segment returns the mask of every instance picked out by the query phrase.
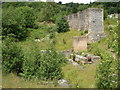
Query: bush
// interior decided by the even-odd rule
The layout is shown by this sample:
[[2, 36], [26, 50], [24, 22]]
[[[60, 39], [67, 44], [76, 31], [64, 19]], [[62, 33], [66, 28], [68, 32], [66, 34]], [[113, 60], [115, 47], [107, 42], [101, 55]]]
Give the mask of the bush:
[[58, 54], [55, 50], [51, 49], [49, 49], [48, 48], [47, 53], [44, 53], [41, 58], [40, 61], [41, 65], [38, 70], [39, 74], [38, 72], [37, 75], [39, 78], [50, 79], [58, 79], [62, 78], [61, 66], [62, 66], [64, 62], [65, 64], [66, 59], [65, 61], [65, 56], [64, 58], [62, 54]]
[[56, 8], [58, 8], [56, 3], [52, 2], [47, 2], [45, 3], [44, 3], [42, 8], [41, 8], [39, 13], [38, 14], [38, 21], [41, 22], [45, 21], [48, 22], [55, 22], [54, 16], [56, 15], [56, 12], [57, 14], [59, 9]]
[[115, 58], [114, 60], [111, 55], [108, 54], [104, 55], [103, 61], [102, 59], [101, 62], [98, 67], [97, 70], [96, 74], [97, 72], [97, 80], [96, 84], [98, 88], [117, 88], [118, 82], [118, 74], [117, 76], [118, 72], [118, 69], [117, 71], [118, 67], [118, 62]]
[[30, 79], [34, 77], [35, 77], [35, 73], [37, 73], [36, 70], [38, 66], [37, 63], [40, 58], [40, 54], [36, 48], [37, 47], [33, 48], [30, 48], [30, 52], [26, 53], [25, 54], [25, 59], [23, 63], [23, 68], [22, 66], [23, 73], [19, 74], [26, 79]]
[[16, 38], [20, 40], [25, 39], [27, 36], [27, 32], [28, 32], [27, 28], [33, 28], [35, 25], [35, 19], [34, 10], [32, 8], [28, 7], [24, 7], [26, 6], [22, 7], [14, 8], [16, 7], [10, 7], [6, 9], [7, 8], [3, 9], [2, 28], [3, 26], [2, 35], [4, 36], [8, 36], [8, 34], [12, 34], [11, 33], [15, 35], [15, 39]]
[[65, 32], [69, 31], [69, 26], [67, 20], [65, 18], [61, 18], [57, 23], [57, 31], [58, 33]]
[[100, 64], [99, 64], [97, 68], [96, 73], [97, 78], [96, 85], [98, 88], [117, 88], [118, 80], [117, 82], [118, 78], [117, 76], [118, 70], [117, 71], [118, 67], [118, 61], [117, 60], [113, 58], [112, 54], [102, 48], [98, 47], [97, 45], [93, 45], [93, 49], [92, 47], [93, 51], [92, 52], [96, 55], [100, 56], [101, 58]]
[[16, 41], [16, 39], [12, 38], [6, 38], [4, 42], [3, 40], [2, 53], [3, 63], [2, 61], [3, 65], [3, 71], [7, 72], [8, 73], [12, 72], [16, 72], [17, 74], [21, 72], [22, 72], [22, 66], [24, 59], [24, 57], [23, 52], [22, 52], [20, 47], [18, 47], [14, 41]]
[[54, 79], [58, 79], [62, 78], [61, 66], [66, 62], [65, 56], [56, 52], [54, 49], [49, 49], [45, 52], [47, 53], [41, 53], [41, 54], [35, 51], [34, 50], [33, 55], [31, 52], [24, 62], [23, 67], [23, 72], [22, 76], [23, 76], [28, 79], [33, 78], [33, 77], [38, 78], [44, 80], [48, 79], [52, 80]]
[[[25, 20], [21, 23], [24, 23], [25, 27], [28, 28], [33, 28], [35, 24], [36, 17], [35, 14], [34, 9], [26, 6], [24, 6], [16, 8], [16, 12], [19, 13], [16, 15], [20, 16], [21, 15], [23, 17], [20, 17], [24, 19]], [[18, 22], [19, 22], [19, 21], [18, 20]]]

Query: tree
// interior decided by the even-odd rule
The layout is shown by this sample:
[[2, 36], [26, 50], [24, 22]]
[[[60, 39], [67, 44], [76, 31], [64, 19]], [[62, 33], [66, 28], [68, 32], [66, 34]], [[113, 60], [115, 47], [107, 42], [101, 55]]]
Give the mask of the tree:
[[35, 13], [33, 9], [34, 8], [26, 7], [28, 6], [24, 6], [16, 8], [16, 13], [17, 11], [18, 15], [21, 15], [23, 17], [24, 21], [25, 22], [23, 22], [26, 28], [33, 28], [34, 27], [36, 18]]
[[17, 7], [19, 8], [11, 7], [3, 9], [3, 17], [2, 28], [3, 26], [2, 34], [3, 36], [7, 36], [12, 33], [13, 34], [16, 36], [14, 37], [20, 40], [24, 39], [27, 35], [27, 28], [31, 28], [35, 26], [35, 18], [34, 11], [33, 9], [29, 7], [24, 6], [22, 7]]
[[58, 4], [62, 4], [62, 1], [59, 1]]
[[57, 23], [57, 31], [58, 33], [62, 32], [66, 32], [69, 31], [69, 26], [67, 20], [65, 18], [61, 18]]
[[44, 80], [48, 79], [52, 80], [54, 79], [58, 79], [62, 78], [63, 74], [62, 76], [62, 72], [61, 68], [64, 64], [65, 62], [66, 64], [66, 60], [64, 55], [55, 51], [53, 48], [49, 48], [51, 49], [47, 49], [45, 53], [40, 53], [36, 52], [35, 48], [32, 52], [31, 51], [28, 55], [26, 59], [23, 64], [23, 73], [21, 74], [24, 78], [29, 79], [34, 77], [37, 78]]
[[54, 22], [54, 18], [53, 18], [56, 13], [58, 12], [57, 7], [57, 5], [53, 2], [48, 2], [44, 3], [43, 9], [42, 7], [39, 15], [39, 21], [43, 21], [52, 22], [50, 21]]
[[[101, 50], [103, 49], [100, 48], [96, 50], [99, 51], [101, 51], [100, 56], [101, 54], [102, 60], [99, 62], [102, 62], [98, 65], [97, 74], [96, 72], [97, 76], [97, 87], [100, 88], [109, 88], [107, 89], [112, 88], [118, 88], [119, 82], [118, 73], [120, 69], [120, 65], [119, 60], [118, 58], [120, 49], [118, 48], [119, 44], [119, 34], [118, 36], [119, 31], [117, 27], [116, 27], [109, 29], [109, 35], [107, 36], [108, 48], [110, 48], [112, 53], [105, 52], [105, 50], [102, 51]], [[113, 52], [115, 55], [115, 57], [113, 57]]]
[[2, 56], [3, 60], [2, 63], [3, 67], [3, 71], [8, 72], [6, 73], [15, 72], [18, 74], [22, 72], [22, 65], [24, 60], [24, 56], [22, 50], [21, 52], [21, 48], [17, 46], [15, 42], [17, 40], [11, 37], [7, 37], [3, 42], [2, 51]]
[[63, 77], [61, 68], [64, 64], [65, 62], [66, 64], [66, 60], [64, 55], [60, 53], [58, 53], [52, 48], [50, 49], [48, 49], [46, 53], [43, 54], [40, 60], [41, 64], [38, 70], [36, 71], [40, 73], [37, 73], [37, 76], [40, 78], [47, 79], [51, 79], [51, 80], [55, 79], [59, 79]]
[[67, 3], [66, 6], [66, 10], [71, 13], [75, 13], [79, 11], [78, 10], [79, 4], [77, 3], [69, 2], [71, 3]]

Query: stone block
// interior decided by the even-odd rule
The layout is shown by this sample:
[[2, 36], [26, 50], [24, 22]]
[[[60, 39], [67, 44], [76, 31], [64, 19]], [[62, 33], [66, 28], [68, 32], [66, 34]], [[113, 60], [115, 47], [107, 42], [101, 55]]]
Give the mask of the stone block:
[[69, 58], [72, 52], [71, 50], [63, 50], [65, 51], [61, 51], [65, 54], [65, 56]]
[[102, 58], [99, 56], [92, 56], [93, 61], [94, 60]]
[[82, 51], [86, 51], [87, 49], [87, 37], [85, 36], [80, 36], [82, 37], [76, 36], [74, 36], [73, 39], [73, 48], [74, 52]]

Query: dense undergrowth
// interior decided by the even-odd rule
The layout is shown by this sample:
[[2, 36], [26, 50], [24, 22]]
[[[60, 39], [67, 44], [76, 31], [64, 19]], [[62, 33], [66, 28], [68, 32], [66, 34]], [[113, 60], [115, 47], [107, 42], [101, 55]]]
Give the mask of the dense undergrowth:
[[18, 45], [17, 47], [14, 41], [14, 39], [8, 38], [4, 41], [3, 49], [2, 47], [3, 59], [3, 71], [7, 73], [15, 72], [19, 75], [27, 79], [36, 78], [43, 80], [43, 79], [47, 80], [46, 79], [54, 80], [52, 79], [58, 79], [62, 78], [61, 67], [66, 61], [65, 56], [63, 54], [59, 53], [58, 53], [52, 48], [47, 50], [47, 52], [42, 54], [39, 50], [38, 51], [36, 46], [29, 48], [30, 52], [23, 53], [19, 47], [18, 49]]
[[[55, 68], [59, 66], [56, 61], [61, 61], [62, 58], [61, 55], [54, 54], [54, 55], [48, 51], [49, 53], [42, 56], [39, 54], [40, 50], [47, 49], [53, 43], [50, 43], [51, 39], [49, 37], [51, 31], [54, 30], [55, 25], [51, 24], [53, 25], [46, 24], [46, 25], [41, 24], [39, 29], [30, 29], [29, 33], [29, 37], [24, 41], [19, 42], [15, 41], [14, 43], [15, 45], [10, 44], [12, 45], [7, 44], [9, 48], [10, 47], [13, 47], [14, 49], [10, 48], [14, 51], [10, 51], [10, 52], [17, 53], [16, 51], [18, 51], [16, 47], [18, 47], [17, 46], [22, 48], [22, 52], [20, 50], [19, 53], [24, 53], [25, 59], [24, 57], [25, 61], [23, 63], [22, 73], [18, 75], [20, 75], [25, 78], [29, 79], [29, 80], [35, 77], [41, 79], [39, 78], [43, 79], [44, 76], [44, 80], [49, 78], [52, 79], [54, 75], [58, 76], [57, 77], [53, 79], [57, 79], [63, 78], [67, 79], [71, 82], [69, 83], [76, 86], [73, 86], [78, 88], [81, 87], [85, 87], [89, 86], [90, 87], [109, 88], [117, 87], [118, 83], [118, 77], [117, 79], [118, 71], [117, 54], [118, 52], [116, 40], [117, 40], [117, 33], [117, 26], [117, 22], [107, 25], [106, 26], [107, 19], [105, 22], [106, 28], [108, 25], [107, 31], [105, 28], [105, 30], [108, 35], [108, 36], [100, 40], [100, 41], [90, 45], [91, 48], [87, 51], [95, 55], [101, 56], [101, 60], [99, 65], [95, 64], [95, 67], [98, 65], [97, 71], [96, 74], [96, 79], [92, 77], [88, 76], [83, 77], [84, 75], [79, 78], [79, 75], [75, 79], [73, 75], [75, 74], [77, 75], [78, 74], [82, 75], [81, 72], [84, 72], [76, 68], [69, 65], [69, 64], [63, 67], [63, 69], [58, 68], [55, 70], [53, 71], [57, 71], [57, 69], [61, 69], [59, 73], [54, 74], [55, 72], [51, 73], [53, 72], [47, 74], [46, 71], [48, 71], [52, 69], [50, 69], [48, 70], [48, 67], [40, 68], [36, 68], [41, 64], [36, 65], [35, 62], [36, 61], [48, 61], [48, 65], [47, 63], [43, 63], [44, 66], [50, 65], [51, 68]], [[72, 37], [75, 36], [85, 35], [86, 33], [86, 31], [82, 32], [83, 31], [78, 32], [78, 31], [71, 30], [71, 31], [63, 33], [55, 33], [55, 36], [56, 44], [53, 44], [56, 49], [62, 51], [60, 50], [64, 50], [71, 49], [72, 45]], [[83, 84], [88, 82], [84, 79], [88, 77], [89, 78], [91, 78], [91, 81], [96, 81], [96, 86], [95, 83], [91, 85], [89, 83], [87, 84]], [[88, 66], [85, 67], [88, 69], [84, 70], [89, 73], [88, 74], [92, 73], [90, 74], [94, 73], [93, 77], [95, 74], [96, 69], [93, 71], [91, 71], [86, 67], [90, 67]], [[36, 42], [35, 39], [41, 39], [46, 37], [47, 35], [48, 37], [48, 39], [46, 39], [40, 42]], [[116, 26], [112, 27], [110, 25], [114, 25], [113, 24], [116, 25]], [[20, 59], [15, 59], [18, 57], [14, 57], [16, 58], [13, 60], [18, 60]], [[15, 65], [15, 62], [11, 61], [14, 63], [11, 65]], [[108, 19], [110, 23], [112, 20]], [[63, 42], [63, 38], [65, 42], [67, 43]], [[61, 59], [59, 58], [58, 60], [58, 57], [61, 57]], [[45, 72], [40, 72], [40, 71], [44, 71]], [[51, 63], [53, 64], [51, 67]], [[8, 50], [10, 50], [9, 49], [5, 49]], [[63, 74], [61, 73], [62, 71], [63, 73]], [[4, 50], [4, 45], [3, 48]], [[37, 73], [35, 72], [38, 71]], [[49, 61], [50, 59], [50, 63]]]
[[[93, 2], [93, 6], [85, 5], [80, 5], [84, 7], [81, 7], [78, 5], [76, 3], [74, 8], [70, 7], [75, 5], [73, 3], [69, 4], [63, 5], [52, 3], [16, 3], [4, 3], [3, 6], [3, 15], [4, 13], [2, 25], [3, 23], [3, 37], [2, 35], [3, 40], [2, 44], [3, 44], [2, 52], [3, 56], [3, 72], [7, 73], [5, 77], [4, 75], [5, 82], [4, 80], [3, 84], [5, 88], [6, 87], [8, 86], [6, 84], [9, 78], [10, 78], [17, 77], [12, 81], [18, 82], [15, 80], [20, 80], [20, 83], [23, 82], [25, 83], [24, 78], [25, 80], [27, 79], [28, 86], [24, 86], [23, 84], [20, 84], [21, 87], [31, 87], [28, 85], [30, 85], [29, 81], [34, 79], [39, 80], [57, 80], [63, 78], [67, 79], [70, 83], [72, 88], [72, 84], [77, 88], [90, 87], [95, 88], [93, 87], [104, 88], [116, 88], [118, 84], [118, 79], [117, 77], [119, 68], [118, 65], [117, 55], [119, 50], [118, 45], [118, 36], [117, 19], [114, 18], [110, 19], [105, 19], [104, 27], [105, 31], [106, 34], [107, 32], [107, 37], [104, 38], [97, 42], [90, 45], [90, 49], [85, 52], [90, 53], [91, 53], [95, 55], [101, 56], [100, 64], [96, 63], [94, 63], [92, 67], [92, 65], [88, 65], [84, 66], [84, 70], [77, 68], [66, 63], [66, 59], [64, 55], [60, 53], [56, 52], [58, 51], [67, 50], [72, 48], [72, 37], [75, 36], [81, 36], [87, 34], [87, 31], [79, 31], [71, 30], [67, 29], [69, 28], [66, 21], [62, 19], [63, 17], [74, 12], [74, 13], [78, 11], [84, 10], [85, 8], [92, 7], [97, 7]], [[107, 8], [105, 11], [108, 13], [110, 10], [106, 7], [104, 5], [98, 4], [98, 7], [102, 7]], [[47, 50], [47, 53], [40, 53], [40, 50]], [[15, 75], [10, 76], [12, 74], [8, 74], [9, 73], [17, 73], [17, 75], [13, 76]], [[34, 86], [39, 87], [35, 82]], [[97, 72], [96, 70], [96, 66], [98, 65]], [[94, 77], [95, 75], [96, 73], [96, 78]], [[8, 78], [5, 79], [7, 76], [7, 74]], [[78, 9], [77, 11], [77, 7], [79, 7]], [[37, 12], [36, 14], [34, 13]]]
[[119, 49], [118, 48], [118, 25], [117, 20], [113, 19], [107, 19], [105, 22], [105, 28], [108, 35], [108, 36], [104, 38], [100, 41], [89, 46], [91, 46], [91, 49], [87, 50], [90, 52], [96, 55], [102, 56], [101, 57], [101, 61], [99, 65], [98, 66], [96, 74], [97, 74], [97, 79], [96, 84], [98, 88], [117, 88], [118, 86], [118, 73], [119, 69], [118, 54]]
[[[117, 52], [117, 43], [112, 43], [117, 39], [116, 37], [117, 35], [115, 34], [117, 30], [117, 25], [116, 26], [114, 27], [110, 27], [106, 30], [108, 35], [108, 36], [100, 40], [100, 41], [90, 45], [91, 48], [87, 51], [95, 55], [101, 56], [101, 60], [99, 65], [95, 64], [95, 67], [98, 65], [97, 71], [96, 74], [96, 79], [87, 75], [88, 76], [83, 77], [84, 75], [79, 78], [79, 75], [74, 78], [73, 78], [76, 71], [76, 74], [80, 74], [81, 76], [81, 72], [84, 72], [76, 68], [69, 65], [69, 64], [63, 67], [62, 71], [59, 72], [59, 75], [57, 73], [56, 75], [58, 78], [59, 79], [61, 77], [65, 78], [69, 80], [71, 85], [76, 85], [73, 87], [77, 87], [77, 88], [81, 87], [85, 87], [89, 86], [90, 87], [109, 88], [117, 87], [118, 83], [118, 79], [116, 75], [119, 75], [117, 74], [118, 69]], [[24, 66], [23, 71], [20, 75], [25, 78], [28, 78], [29, 80], [35, 77], [36, 75], [38, 79], [43, 78], [39, 75], [41, 74], [35, 73], [35, 72], [36, 64], [34, 64], [36, 60], [40, 61], [40, 60], [44, 61], [48, 60], [47, 61], [51, 60], [48, 64], [46, 63], [42, 63], [46, 65], [46, 64], [51, 66], [50, 62], [51, 62], [53, 65], [52, 60], [56, 62], [58, 56], [55, 53], [56, 60], [53, 55], [53, 59], [51, 59], [52, 57], [49, 58], [43, 55], [43, 56], [47, 58], [41, 59], [39, 58], [43, 58], [39, 56], [42, 56], [37, 54], [41, 51], [39, 50], [47, 49], [52, 43], [49, 42], [53, 39], [48, 38], [50, 39], [47, 40], [46, 38], [45, 40], [40, 42], [36, 42], [35, 39], [39, 39], [44, 38], [51, 33], [49, 33], [50, 29], [53, 30], [54, 30], [55, 25], [48, 26], [46, 25], [40, 25], [40, 28], [38, 29], [31, 29], [29, 35], [29, 37], [25, 40], [27, 41], [15, 42], [14, 41], [15, 45], [16, 45], [22, 48], [23, 53], [26, 57], [26, 59], [23, 65]], [[72, 30], [71, 31], [63, 33], [55, 33], [56, 44], [54, 44], [54, 48], [55, 48], [58, 50], [64, 50], [71, 49], [72, 45], [72, 39], [71, 39], [73, 36], [84, 35], [87, 33], [85, 32], [80, 32]], [[96, 86], [95, 83], [91, 85], [88, 83], [89, 84], [84, 84], [85, 82], [87, 83], [87, 81], [85, 81], [85, 78], [88, 78], [86, 77], [91, 78], [91, 81], [96, 81]], [[52, 75], [55, 75], [54, 73], [48, 74], [45, 72], [40, 72], [38, 72], [43, 74], [41, 75], [45, 75], [45, 78], [48, 79], [47, 75], [51, 76], [50, 78], [52, 79]], [[93, 77], [95, 74], [96, 69], [93, 71], [91, 71], [86, 67], [90, 67], [88, 66], [85, 67], [88, 69], [84, 70], [89, 73], [88, 74], [92, 73], [90, 74], [94, 73]], [[41, 71], [42, 69], [46, 70], [49, 67], [43, 68], [36, 69], [36, 70]], [[49, 56], [51, 56], [50, 51], [48, 55]], [[66, 43], [63, 42], [63, 38], [66, 42]], [[30, 66], [34, 67], [30, 69], [29, 66]], [[107, 26], [106, 23], [107, 19], [105, 22], [106, 27]], [[14, 45], [10, 45], [9, 48], [10, 46], [14, 47]], [[60, 73], [63, 72], [63, 75], [61, 74]], [[31, 71], [32, 73], [28, 72]], [[110, 23], [112, 21], [111, 19]], [[60, 60], [59, 58], [58, 62]], [[30, 63], [33, 62], [33, 64]], [[55, 67], [57, 67], [56, 64]], [[16, 49], [11, 49], [14, 50]], [[57, 76], [59, 76], [60, 74], [60, 77]], [[116, 25], [117, 23], [116, 21]], [[110, 25], [112, 25], [111, 23]], [[39, 67], [39, 64], [38, 65]]]

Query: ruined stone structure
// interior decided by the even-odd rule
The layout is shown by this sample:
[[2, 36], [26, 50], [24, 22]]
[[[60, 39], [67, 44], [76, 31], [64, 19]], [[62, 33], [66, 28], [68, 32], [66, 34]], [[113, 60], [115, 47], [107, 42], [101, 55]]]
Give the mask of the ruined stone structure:
[[80, 36], [82, 37], [78, 36], [74, 36], [73, 39], [73, 49], [75, 52], [80, 51], [86, 51], [87, 49], [87, 36]]
[[89, 32], [93, 31], [97, 32], [95, 31], [103, 32], [104, 28], [103, 30], [103, 9], [93, 8], [89, 8], [81, 12], [75, 13], [71, 15], [67, 16], [67, 21], [68, 19], [69, 25], [71, 30], [79, 30], [77, 31], [82, 30], [88, 30]]
[[[88, 33], [86, 37], [87, 39], [87, 43], [93, 43], [100, 40], [102, 37], [105, 37], [104, 31], [104, 27], [103, 22], [104, 21], [103, 18], [103, 9], [97, 8], [89, 8], [85, 10], [77, 13], [75, 13], [66, 17], [69, 24], [71, 30], [78, 30], [76, 31], [84, 30], [88, 30]], [[76, 43], [76, 40], [74, 36], [73, 38], [73, 48], [80, 48], [78, 49], [82, 48], [80, 49], [84, 48], [84, 49], [86, 48], [86, 43], [86, 41], [84, 46], [85, 46], [85, 47], [84, 47], [80, 45], [82, 44], [84, 44], [83, 41], [79, 41], [84, 39], [80, 39], [80, 37], [78, 38], [77, 36], [78, 40], [78, 42]], [[77, 44], [79, 44], [79, 45], [74, 45]], [[77, 46], [79, 47], [74, 47]]]

